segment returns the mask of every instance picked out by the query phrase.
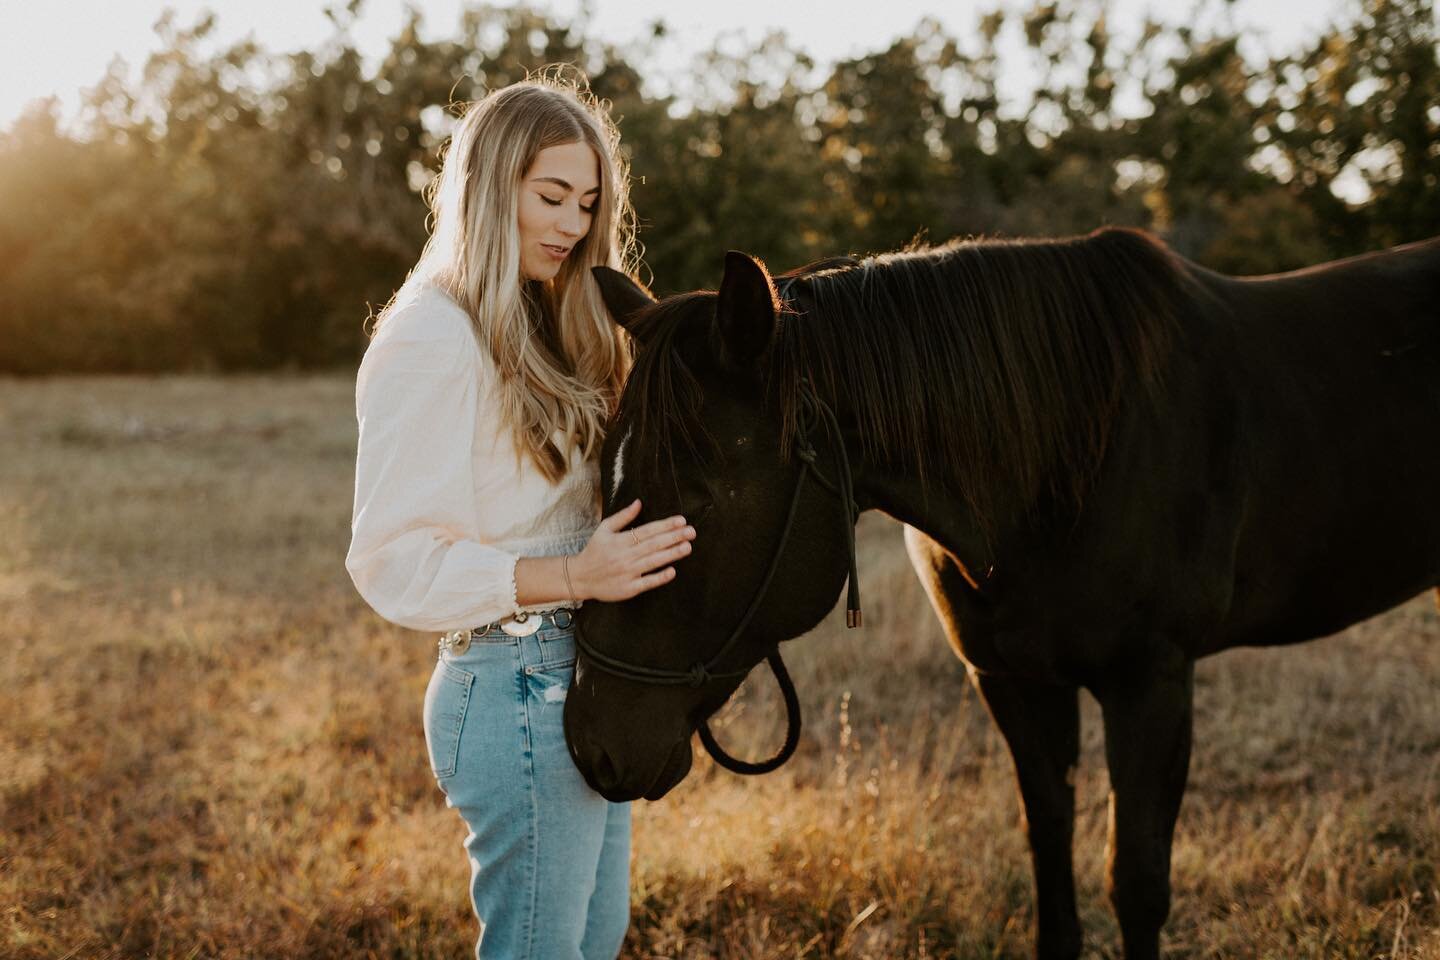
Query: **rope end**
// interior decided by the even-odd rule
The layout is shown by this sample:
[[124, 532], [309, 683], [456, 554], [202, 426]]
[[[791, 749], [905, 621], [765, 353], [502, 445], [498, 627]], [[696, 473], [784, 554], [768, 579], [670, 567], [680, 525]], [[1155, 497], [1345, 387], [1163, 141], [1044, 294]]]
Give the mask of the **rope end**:
[[846, 622], [847, 628], [856, 628], [862, 626], [862, 612], [858, 609], [847, 609], [846, 614]]

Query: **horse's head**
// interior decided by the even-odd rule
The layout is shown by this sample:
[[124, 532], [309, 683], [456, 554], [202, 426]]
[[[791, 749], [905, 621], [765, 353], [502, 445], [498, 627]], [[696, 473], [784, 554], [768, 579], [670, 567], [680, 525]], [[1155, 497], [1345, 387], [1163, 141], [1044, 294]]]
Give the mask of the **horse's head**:
[[[688, 293], [657, 302], [622, 274], [596, 268], [609, 310], [638, 342], [637, 361], [604, 444], [601, 477], [606, 516], [638, 497], [643, 505], [638, 523], [679, 513], [697, 528], [692, 554], [678, 564], [673, 582], [624, 602], [587, 604], [578, 618], [582, 647], [565, 710], [565, 729], [572, 757], [589, 784], [608, 799], [659, 798], [681, 781], [691, 767], [691, 733], [731, 696], [747, 672], [781, 642], [813, 627], [832, 606], [847, 573], [847, 530], [838, 498], [815, 482], [796, 492], [805, 464], [795, 445], [798, 375], [778, 354], [780, 310], [773, 284], [763, 265], [743, 254], [730, 253], [719, 292]], [[825, 431], [808, 431], [824, 464], [835, 464]]]

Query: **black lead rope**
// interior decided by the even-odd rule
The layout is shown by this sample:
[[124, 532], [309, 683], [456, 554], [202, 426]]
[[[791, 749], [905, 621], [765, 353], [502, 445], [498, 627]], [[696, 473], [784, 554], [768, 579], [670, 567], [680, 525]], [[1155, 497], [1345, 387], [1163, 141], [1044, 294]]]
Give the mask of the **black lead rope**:
[[698, 728], [699, 738], [706, 749], [718, 764], [732, 772], [743, 775], [756, 775], [768, 773], [780, 767], [791, 757], [799, 742], [801, 722], [799, 699], [792, 681], [777, 648], [768, 654], [766, 660], [776, 678], [784, 698], [787, 721], [786, 739], [780, 750], [768, 760], [757, 762], [744, 761], [730, 755], [715, 739], [709, 727], [708, 720], [702, 721]]
[[[656, 685], [700, 687], [713, 680], [742, 678], [750, 669], [716, 672], [716, 666], [736, 645], [758, 610], [779, 567], [797, 513], [807, 475], [813, 474], [821, 485], [839, 497], [843, 506], [849, 567], [846, 623], [849, 628], [862, 625], [856, 559], [855, 526], [859, 511], [853, 496], [853, 479], [843, 438], [834, 412], [815, 394], [807, 379], [801, 379], [802, 418], [797, 427], [796, 456], [803, 462], [779, 541], [766, 572], [744, 615], [720, 649], [708, 661], [695, 663], [688, 671], [677, 671], [630, 663], [603, 653], [588, 642], [577, 626], [576, 644], [599, 670], [627, 679]], [[785, 702], [787, 731], [783, 746], [771, 759], [759, 762], [742, 761], [730, 755], [716, 742], [706, 719], [700, 722], [698, 732], [702, 743], [718, 764], [735, 773], [749, 775], [768, 773], [786, 763], [798, 745], [801, 725], [801, 713], [798, 697], [777, 645], [767, 653], [766, 660], [775, 676]], [[839, 464], [837, 483], [832, 483], [817, 469], [817, 452], [808, 439], [816, 417], [834, 443]]]
[[860, 512], [853, 494], [853, 479], [846, 449], [838, 422], [833, 410], [814, 394], [807, 380], [802, 380], [802, 399], [811, 404], [823, 419], [827, 434], [834, 440], [840, 466], [838, 486], [827, 480], [815, 466], [816, 452], [802, 433], [797, 456], [806, 462], [820, 483], [828, 490], [838, 496], [846, 507], [846, 531], [849, 567], [847, 598], [847, 629], [862, 626], [858, 581], [855, 526]]

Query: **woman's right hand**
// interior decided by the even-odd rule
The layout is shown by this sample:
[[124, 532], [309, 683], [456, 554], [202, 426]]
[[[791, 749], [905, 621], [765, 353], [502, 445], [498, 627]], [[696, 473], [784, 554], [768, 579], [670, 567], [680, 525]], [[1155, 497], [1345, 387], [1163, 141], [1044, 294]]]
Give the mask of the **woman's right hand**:
[[669, 582], [675, 575], [674, 562], [690, 553], [695, 531], [679, 514], [629, 529], [625, 529], [639, 514], [641, 504], [638, 499], [601, 522], [582, 551], [570, 561], [571, 575], [581, 599], [595, 599], [609, 602], [625, 600]]

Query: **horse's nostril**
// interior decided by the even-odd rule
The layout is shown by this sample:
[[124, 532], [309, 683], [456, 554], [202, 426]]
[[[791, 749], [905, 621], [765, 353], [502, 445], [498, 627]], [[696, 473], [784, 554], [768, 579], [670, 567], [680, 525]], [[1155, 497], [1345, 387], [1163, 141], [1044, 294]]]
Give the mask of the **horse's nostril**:
[[602, 749], [596, 748], [596, 758], [593, 771], [596, 782], [602, 789], [612, 789], [618, 784], [618, 776], [614, 764], [608, 754]]

